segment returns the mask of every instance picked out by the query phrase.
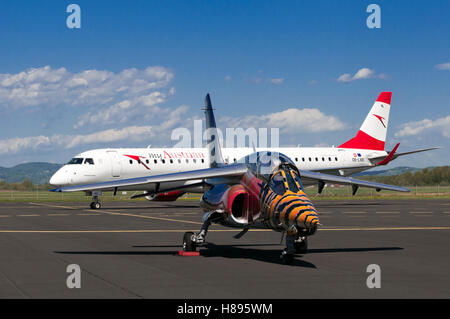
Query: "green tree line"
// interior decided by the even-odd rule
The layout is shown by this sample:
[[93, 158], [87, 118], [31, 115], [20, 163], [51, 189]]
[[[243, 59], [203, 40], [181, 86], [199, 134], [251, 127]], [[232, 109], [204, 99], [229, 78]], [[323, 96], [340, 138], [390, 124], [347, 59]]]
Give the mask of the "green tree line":
[[426, 168], [412, 173], [410, 172], [406, 172], [402, 174], [390, 176], [367, 176], [361, 177], [361, 179], [383, 183], [387, 184], [409, 186], [422, 186], [441, 185], [445, 186], [450, 185], [450, 166], [442, 166], [438, 167], [435, 167], [431, 169]]
[[18, 183], [8, 183], [5, 181], [0, 181], [0, 190], [12, 190], [23, 191], [42, 190], [47, 190], [52, 188], [51, 185], [47, 184], [41, 185], [34, 185], [30, 179], [24, 179], [22, 182]]

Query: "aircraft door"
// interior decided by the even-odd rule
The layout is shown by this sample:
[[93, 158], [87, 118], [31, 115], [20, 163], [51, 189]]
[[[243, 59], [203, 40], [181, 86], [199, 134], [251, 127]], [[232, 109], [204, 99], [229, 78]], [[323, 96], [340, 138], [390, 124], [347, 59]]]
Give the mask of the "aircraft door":
[[117, 151], [107, 151], [109, 159], [110, 159], [111, 167], [111, 171], [112, 177], [120, 177], [121, 175], [122, 167], [118, 152], [117, 154]]

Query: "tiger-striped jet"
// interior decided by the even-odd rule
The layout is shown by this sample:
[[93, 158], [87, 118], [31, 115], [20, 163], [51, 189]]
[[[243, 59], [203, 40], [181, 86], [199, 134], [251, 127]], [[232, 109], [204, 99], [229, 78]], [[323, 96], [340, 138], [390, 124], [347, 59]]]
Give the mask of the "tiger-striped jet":
[[317, 210], [304, 192], [302, 179], [308, 179], [316, 182], [349, 184], [355, 187], [366, 187], [404, 192], [409, 192], [407, 188], [359, 180], [347, 177], [315, 172], [304, 169], [299, 169], [292, 159], [282, 153], [274, 151], [256, 151], [245, 156], [235, 163], [226, 164], [223, 157], [210, 98], [208, 93], [205, 102], [205, 110], [207, 134], [207, 168], [125, 179], [57, 188], [52, 191], [63, 192], [108, 190], [135, 189], [156, 189], [177, 183], [192, 183], [202, 188], [201, 206], [205, 213], [202, 226], [198, 233], [186, 232], [183, 237], [183, 252], [194, 252], [198, 246], [204, 245], [208, 229], [212, 223], [242, 229], [234, 238], [240, 238], [251, 228], [266, 228], [286, 233], [286, 247], [280, 255], [285, 264], [293, 263], [295, 253], [305, 253], [307, 249], [307, 238], [315, 233], [320, 224]]
[[[364, 121], [355, 137], [337, 147], [294, 147], [272, 148], [222, 148], [223, 163], [235, 163], [256, 151], [260, 152], [267, 151], [282, 153], [289, 157], [297, 169], [324, 173], [342, 176], [348, 176], [381, 165], [386, 165], [391, 161], [400, 156], [429, 150], [433, 148], [397, 153], [398, 144], [390, 151], [385, 151], [385, 146], [391, 101], [392, 92], [381, 92]], [[124, 148], [120, 149], [100, 149], [87, 151], [77, 155], [54, 174], [50, 180], [50, 184], [57, 186], [67, 186], [92, 183], [111, 182], [123, 179], [144, 177], [165, 174], [209, 168], [210, 160], [208, 150], [204, 148]], [[187, 192], [204, 193], [203, 181], [196, 180], [126, 186], [119, 187], [123, 190], [143, 191], [134, 197], [144, 197], [148, 200], [165, 201], [172, 201]], [[99, 196], [103, 188], [96, 191], [86, 190], [87, 195], [92, 196], [91, 208], [96, 209], [100, 208]], [[318, 184], [318, 192], [321, 193], [325, 185], [324, 180], [310, 179], [303, 177], [303, 186]], [[358, 191], [355, 185], [353, 192]]]

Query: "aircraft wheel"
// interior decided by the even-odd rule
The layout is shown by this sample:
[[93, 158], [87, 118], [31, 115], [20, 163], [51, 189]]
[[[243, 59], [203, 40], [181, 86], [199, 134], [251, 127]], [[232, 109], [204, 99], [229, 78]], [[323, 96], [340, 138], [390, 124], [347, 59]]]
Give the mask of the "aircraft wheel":
[[283, 251], [281, 257], [282, 260], [284, 264], [289, 265], [293, 263], [294, 261], [294, 254], [290, 253], [286, 253], [286, 251]]
[[100, 202], [93, 202], [90, 204], [90, 208], [93, 209], [100, 209], [101, 207], [101, 206]]
[[305, 239], [299, 242], [297, 242], [294, 244], [296, 252], [296, 253], [301, 254], [305, 254], [307, 252], [308, 246], [308, 242], [306, 237]]
[[196, 251], [196, 245], [194, 241], [192, 239], [194, 235], [194, 233], [192, 232], [187, 232], [184, 234], [183, 241], [183, 251]]

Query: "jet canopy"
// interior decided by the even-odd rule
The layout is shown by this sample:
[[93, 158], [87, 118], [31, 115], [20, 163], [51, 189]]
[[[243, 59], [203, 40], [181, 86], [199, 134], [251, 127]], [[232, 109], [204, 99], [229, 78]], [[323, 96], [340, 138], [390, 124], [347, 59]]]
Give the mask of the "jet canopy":
[[287, 156], [283, 154], [278, 152], [263, 151], [261, 152], [256, 152], [246, 156], [243, 158], [244, 162], [248, 167], [251, 172], [258, 178], [263, 180], [268, 183], [273, 173], [280, 169], [280, 167], [285, 166], [294, 168], [296, 171], [296, 167], [292, 160]]

